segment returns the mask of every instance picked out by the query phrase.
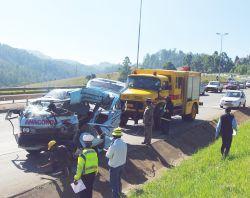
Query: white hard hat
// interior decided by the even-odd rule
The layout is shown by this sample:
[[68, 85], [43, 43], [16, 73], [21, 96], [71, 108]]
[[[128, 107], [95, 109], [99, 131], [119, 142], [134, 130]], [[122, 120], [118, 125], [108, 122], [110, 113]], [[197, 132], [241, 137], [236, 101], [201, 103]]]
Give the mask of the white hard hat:
[[83, 134], [82, 140], [85, 142], [92, 142], [94, 140], [94, 136], [90, 134], [85, 134], [84, 136]]

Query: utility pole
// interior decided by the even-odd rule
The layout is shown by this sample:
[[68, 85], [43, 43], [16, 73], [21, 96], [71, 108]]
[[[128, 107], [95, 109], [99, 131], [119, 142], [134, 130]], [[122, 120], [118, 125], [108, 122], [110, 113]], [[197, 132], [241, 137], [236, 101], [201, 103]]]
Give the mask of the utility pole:
[[219, 71], [219, 76], [220, 78], [221, 68], [222, 59], [223, 45], [223, 37], [229, 34], [230, 33], [215, 33], [220, 36], [220, 58], [219, 69], [218, 67]]
[[140, 43], [140, 39], [141, 25], [141, 20], [142, 6], [142, 0], [141, 0], [140, 5], [140, 11], [139, 24], [138, 37], [138, 41], [137, 56], [137, 62], [136, 66], [138, 69], [139, 61], [139, 57]]

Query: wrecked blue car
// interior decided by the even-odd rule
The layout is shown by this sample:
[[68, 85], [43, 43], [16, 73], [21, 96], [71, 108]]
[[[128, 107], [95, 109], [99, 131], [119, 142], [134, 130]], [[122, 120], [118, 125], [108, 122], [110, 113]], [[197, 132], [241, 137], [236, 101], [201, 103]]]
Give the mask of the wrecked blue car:
[[[68, 144], [73, 142], [76, 147], [84, 147], [84, 144], [81, 140], [82, 135], [86, 133], [92, 134], [95, 138], [92, 146], [99, 149], [107, 148], [111, 141], [111, 134], [113, 129], [119, 126], [121, 114], [121, 109], [120, 94], [125, 88], [125, 84], [121, 82], [98, 78], [89, 81], [86, 87], [79, 89], [70, 91], [68, 100], [50, 102], [41, 100], [39, 103], [34, 103], [30, 104], [23, 110], [11, 110], [6, 115], [6, 120], [9, 120], [12, 124], [11, 120], [17, 118], [19, 119], [20, 130], [15, 134], [13, 123], [13, 133], [19, 147], [25, 149], [30, 153], [37, 153], [43, 150], [47, 150], [47, 144], [49, 140], [54, 139], [61, 143]], [[13, 114], [18, 114], [18, 116], [13, 116]]]

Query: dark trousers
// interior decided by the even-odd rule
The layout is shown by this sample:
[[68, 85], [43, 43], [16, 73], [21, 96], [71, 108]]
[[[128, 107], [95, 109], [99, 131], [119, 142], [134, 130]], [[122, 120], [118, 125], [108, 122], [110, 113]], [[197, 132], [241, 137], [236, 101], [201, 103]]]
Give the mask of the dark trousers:
[[161, 130], [163, 134], [168, 135], [169, 135], [170, 128], [170, 124], [171, 120], [170, 119], [168, 120], [162, 119], [161, 122]]
[[221, 150], [221, 154], [226, 157], [228, 154], [229, 153], [232, 141], [232, 135], [230, 136], [222, 136], [222, 143]]
[[122, 173], [124, 165], [117, 167], [116, 168], [110, 167], [109, 171], [110, 173], [110, 183], [112, 190], [112, 197], [115, 198], [119, 198], [121, 194], [122, 191], [121, 178]]
[[148, 144], [151, 144], [152, 132], [152, 127], [153, 129], [152, 125], [145, 125], [144, 128], [144, 133], [145, 139], [144, 137], [144, 142]]
[[87, 175], [82, 175], [82, 177], [81, 178], [86, 187], [86, 189], [78, 193], [79, 197], [82, 198], [92, 198], [93, 188], [93, 184], [95, 179], [96, 173], [94, 172], [95, 173], [85, 174]]

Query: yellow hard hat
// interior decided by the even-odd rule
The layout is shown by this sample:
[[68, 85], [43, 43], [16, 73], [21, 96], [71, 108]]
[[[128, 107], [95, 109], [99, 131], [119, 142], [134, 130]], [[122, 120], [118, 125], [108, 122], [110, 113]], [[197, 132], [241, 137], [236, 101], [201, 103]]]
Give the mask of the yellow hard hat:
[[48, 144], [48, 150], [50, 150], [56, 143], [56, 141], [55, 140], [51, 140]]
[[118, 128], [114, 129], [112, 133], [113, 136], [122, 136], [123, 134], [122, 135], [122, 130], [119, 126]]

